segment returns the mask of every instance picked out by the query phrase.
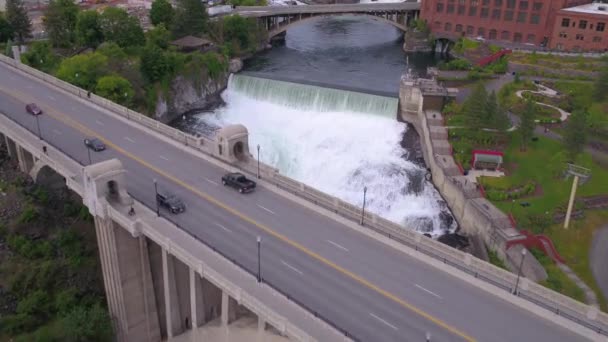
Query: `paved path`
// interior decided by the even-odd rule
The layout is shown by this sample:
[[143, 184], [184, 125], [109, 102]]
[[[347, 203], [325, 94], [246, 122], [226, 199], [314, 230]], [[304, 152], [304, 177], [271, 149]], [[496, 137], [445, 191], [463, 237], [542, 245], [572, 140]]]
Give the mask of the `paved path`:
[[608, 225], [606, 225], [595, 231], [590, 252], [590, 262], [593, 275], [599, 287], [605, 298], [608, 298]]
[[567, 265], [562, 263], [556, 262], [557, 265], [568, 277], [570, 279], [584, 292], [585, 298], [586, 303], [595, 307], [599, 308], [599, 306], [596, 293]]
[[[526, 92], [534, 94], [538, 94], [549, 97], [557, 97], [558, 92], [552, 89], [542, 85], [538, 85], [539, 91], [525, 90], [520, 90], [516, 92], [516, 96], [523, 99], [523, 93]], [[552, 108], [556, 110], [560, 113], [560, 121], [565, 121], [571, 114], [571, 113], [561, 109], [561, 108], [548, 104], [540, 102], [535, 101], [536, 104], [547, 107]]]

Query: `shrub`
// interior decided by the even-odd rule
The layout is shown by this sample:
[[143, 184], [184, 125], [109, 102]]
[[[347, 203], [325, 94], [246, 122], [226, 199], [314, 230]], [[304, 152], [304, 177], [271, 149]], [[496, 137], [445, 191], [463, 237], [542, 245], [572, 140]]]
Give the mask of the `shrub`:
[[55, 296], [54, 305], [56, 312], [62, 315], [69, 314], [67, 313], [71, 312], [78, 303], [78, 292], [75, 288], [70, 288], [61, 291]]
[[50, 313], [51, 309], [51, 302], [48, 293], [42, 290], [36, 290], [26, 297], [19, 302], [17, 306], [17, 313], [32, 316], [41, 317], [48, 317]]
[[38, 209], [30, 205], [28, 205], [23, 211], [20, 216], [18, 220], [21, 223], [30, 223], [34, 221], [39, 218], [39, 214]]
[[66, 341], [70, 342], [91, 341], [111, 341], [113, 333], [112, 328], [111, 321], [109, 316], [107, 310], [99, 305], [95, 305], [89, 308], [81, 306], [76, 307], [62, 319], [62, 323], [66, 336]]

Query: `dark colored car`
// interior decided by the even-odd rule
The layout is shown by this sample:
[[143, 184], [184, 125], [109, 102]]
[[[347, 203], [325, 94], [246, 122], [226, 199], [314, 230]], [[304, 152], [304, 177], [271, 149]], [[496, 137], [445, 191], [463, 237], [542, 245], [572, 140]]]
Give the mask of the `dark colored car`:
[[91, 149], [97, 152], [105, 150], [106, 148], [105, 144], [101, 141], [99, 139], [93, 138], [91, 139], [87, 138], [83, 140], [86, 147]]
[[160, 206], [167, 208], [172, 214], [176, 214], [181, 213], [185, 211], [185, 205], [180, 199], [173, 195], [167, 194], [156, 194], [156, 198]]
[[241, 193], [249, 192], [253, 191], [256, 187], [256, 183], [246, 178], [243, 174], [239, 173], [228, 173], [222, 177], [222, 183], [223, 185], [232, 187], [236, 189]]
[[34, 103], [31, 103], [26, 105], [26, 110], [29, 114], [36, 115], [40, 115], [42, 114], [42, 110]]

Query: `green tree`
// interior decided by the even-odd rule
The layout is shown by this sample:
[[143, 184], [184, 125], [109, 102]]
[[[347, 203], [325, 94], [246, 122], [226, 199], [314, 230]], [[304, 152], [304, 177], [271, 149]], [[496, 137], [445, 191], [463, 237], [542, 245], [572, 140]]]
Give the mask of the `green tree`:
[[65, 333], [66, 342], [82, 342], [86, 341], [95, 342], [102, 342], [111, 341], [113, 333], [111, 321], [107, 311], [98, 304], [89, 308], [82, 306], [77, 307], [62, 319], [62, 323]]
[[587, 140], [587, 113], [583, 111], [575, 111], [569, 116], [564, 133], [563, 142], [566, 154], [570, 161], [575, 162], [576, 158], [583, 150]]
[[83, 11], [78, 14], [76, 26], [76, 34], [78, 43], [84, 46], [94, 48], [103, 42], [103, 33], [100, 26], [100, 17], [97, 11], [93, 10], [86, 10], [88, 11]]
[[488, 95], [482, 83], [478, 83], [475, 87], [470, 96], [466, 100], [463, 105], [463, 112], [465, 116], [465, 122], [468, 128], [473, 129], [479, 129], [483, 128], [487, 122]]
[[531, 100], [526, 100], [525, 107], [521, 115], [520, 119], [521, 119], [519, 127], [519, 134], [521, 138], [521, 148], [524, 152], [526, 150], [529, 142], [532, 138], [535, 126], [534, 117], [535, 119], [536, 108], [535, 104]]
[[49, 43], [45, 41], [35, 41], [29, 48], [27, 52], [21, 54], [21, 61], [26, 64], [32, 67], [42, 71], [46, 73], [53, 73], [57, 67], [60, 61], [58, 57], [54, 54]]
[[151, 83], [162, 80], [169, 72], [170, 68], [169, 61], [162, 49], [155, 45], [148, 44], [142, 52], [140, 66], [143, 76]]
[[24, 5], [22, 0], [6, 0], [6, 19], [13, 31], [13, 36], [17, 38], [17, 42], [21, 44], [27, 38], [31, 37], [31, 22], [27, 14], [27, 11]]
[[509, 119], [506, 112], [502, 106], [500, 106], [495, 92], [493, 90], [487, 98], [486, 107], [487, 107], [485, 117], [486, 127], [501, 130], [505, 130], [509, 127], [510, 123]]
[[147, 37], [147, 42], [150, 44], [155, 45], [161, 48], [161, 49], [165, 49], [169, 46], [169, 42], [171, 37], [171, 33], [167, 29], [163, 23], [161, 23], [146, 33]]
[[13, 43], [11, 39], [8, 39], [6, 43], [5, 51], [4, 54], [9, 57], [11, 58], [15, 57], [13, 55], [12, 49]]
[[13, 38], [13, 30], [11, 26], [7, 20], [4, 14], [5, 13], [0, 12], [0, 42], [5, 42]]
[[107, 57], [97, 52], [93, 53], [83, 54], [66, 59], [62, 61], [57, 72], [57, 77], [65, 81], [87, 90], [94, 90], [98, 78], [105, 74], [107, 65]]
[[44, 14], [43, 23], [48, 33], [49, 39], [53, 46], [62, 47], [70, 47], [75, 41], [76, 26], [79, 9], [73, 0], [51, 0]]
[[225, 41], [238, 44], [239, 50], [241, 51], [246, 50], [253, 46], [253, 38], [252, 34], [255, 28], [255, 26], [252, 21], [246, 18], [236, 15], [230, 16], [224, 19], [224, 37]]
[[608, 65], [601, 68], [600, 74], [595, 83], [594, 90], [594, 96], [598, 101], [602, 101], [608, 98]]
[[189, 35], [199, 36], [205, 32], [208, 19], [208, 15], [202, 1], [198, 0], [177, 0], [177, 7], [173, 23], [172, 30], [174, 37], [178, 38]]
[[117, 43], [121, 47], [142, 46], [145, 42], [145, 36], [137, 18], [129, 15], [125, 10], [114, 7], [107, 7], [100, 17], [100, 24], [101, 30], [106, 41], [112, 41]]
[[174, 10], [171, 4], [166, 0], [154, 0], [152, 3], [149, 15], [152, 24], [156, 26], [162, 24], [166, 27], [170, 27], [174, 16]]
[[130, 82], [124, 78], [116, 75], [102, 76], [97, 82], [95, 93], [107, 99], [124, 106], [129, 106], [132, 102], [134, 94], [133, 88]]

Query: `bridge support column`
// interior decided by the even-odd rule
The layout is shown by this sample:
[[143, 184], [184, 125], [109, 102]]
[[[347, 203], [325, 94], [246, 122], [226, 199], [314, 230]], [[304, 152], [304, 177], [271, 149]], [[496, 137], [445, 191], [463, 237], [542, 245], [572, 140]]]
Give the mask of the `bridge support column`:
[[180, 302], [178, 296], [178, 291], [176, 282], [175, 261], [173, 257], [168, 253], [166, 249], [162, 248], [163, 287], [165, 310], [165, 315], [167, 331], [167, 337], [171, 338], [179, 334], [183, 331], [182, 326], [182, 319], [179, 306]]
[[18, 160], [20, 171], [24, 173], [29, 173], [29, 171], [33, 168], [34, 164], [34, 160], [33, 155], [22, 147], [20, 146], [16, 146], [16, 152]]
[[189, 268], [190, 284], [190, 300], [191, 322], [191, 328], [195, 331], [192, 335], [197, 342], [198, 327], [205, 323], [205, 308], [204, 295], [202, 285], [202, 279], [196, 272], [193, 268]]
[[223, 327], [227, 327], [228, 323], [229, 300], [229, 296], [227, 292], [223, 291], [222, 290], [221, 310], [221, 323]]
[[261, 342], [263, 339], [264, 331], [265, 333], [266, 324], [265, 320], [258, 316], [257, 333], [257, 341]]

